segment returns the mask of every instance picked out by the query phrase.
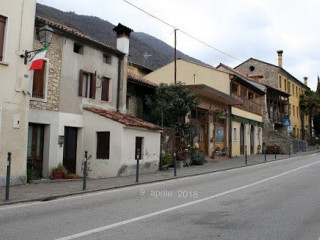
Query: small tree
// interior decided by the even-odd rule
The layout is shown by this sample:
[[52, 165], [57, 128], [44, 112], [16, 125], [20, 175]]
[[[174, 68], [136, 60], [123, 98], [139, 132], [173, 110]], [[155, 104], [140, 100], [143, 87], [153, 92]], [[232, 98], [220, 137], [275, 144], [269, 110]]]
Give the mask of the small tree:
[[192, 92], [187, 88], [183, 86], [180, 82], [175, 85], [170, 83], [170, 85], [162, 83], [160, 85], [156, 90], [155, 94], [146, 96], [146, 102], [148, 113], [145, 117], [146, 120], [159, 125], [167, 127], [177, 127], [182, 125], [183, 119], [187, 113], [195, 109], [198, 104], [198, 99], [196, 93]]

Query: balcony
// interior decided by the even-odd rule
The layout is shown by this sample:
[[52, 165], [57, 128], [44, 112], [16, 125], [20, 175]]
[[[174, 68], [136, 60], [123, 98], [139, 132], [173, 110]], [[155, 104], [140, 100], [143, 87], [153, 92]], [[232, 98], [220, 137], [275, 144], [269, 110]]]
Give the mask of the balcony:
[[277, 124], [278, 124], [282, 125], [285, 118], [286, 119], [288, 118], [288, 114], [286, 113], [275, 112], [273, 113], [271, 112], [269, 116], [270, 123], [271, 122]]
[[261, 115], [263, 114], [262, 110], [262, 105], [257, 103], [252, 100], [248, 100], [247, 98], [236, 95], [233, 94], [232, 96], [242, 101], [243, 101], [243, 105], [237, 105], [237, 107], [247, 111], [251, 112], [255, 114]]

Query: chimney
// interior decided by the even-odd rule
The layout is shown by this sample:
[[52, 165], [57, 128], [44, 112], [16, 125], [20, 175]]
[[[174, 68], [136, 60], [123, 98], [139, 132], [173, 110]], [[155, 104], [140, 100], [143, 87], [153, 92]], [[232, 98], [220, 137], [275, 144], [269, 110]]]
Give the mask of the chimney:
[[303, 79], [304, 79], [304, 83], [307, 87], [308, 83], [308, 77], [305, 76]]
[[279, 50], [277, 51], [278, 55], [278, 66], [282, 68], [283, 64], [282, 63], [282, 58], [283, 50]]
[[122, 52], [126, 54], [129, 54], [129, 44], [130, 34], [133, 30], [125, 26], [120, 23], [113, 29], [117, 34], [117, 49]]

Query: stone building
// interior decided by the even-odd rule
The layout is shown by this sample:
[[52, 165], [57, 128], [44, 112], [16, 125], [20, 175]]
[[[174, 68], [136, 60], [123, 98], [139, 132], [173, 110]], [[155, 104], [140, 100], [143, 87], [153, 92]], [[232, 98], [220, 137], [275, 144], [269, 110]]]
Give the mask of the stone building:
[[[300, 109], [299, 103], [301, 95], [308, 89], [306, 77], [304, 83], [303, 83], [297, 79], [291, 74], [283, 68], [283, 50], [278, 50], [278, 65], [271, 64], [257, 59], [251, 58], [237, 66], [236, 69], [245, 74], [250, 78], [251, 77], [263, 84], [270, 87], [270, 89], [276, 89], [289, 95], [289, 104], [274, 104], [272, 108], [270, 108], [270, 115], [278, 116], [273, 126], [280, 134], [287, 135], [287, 126], [282, 125], [285, 119], [290, 119], [292, 131], [291, 135], [297, 139], [304, 139], [304, 133], [309, 132], [310, 128], [309, 117], [303, 114]], [[287, 112], [289, 116], [283, 115], [284, 112]], [[262, 76], [259, 78], [255, 78], [255, 76]]]

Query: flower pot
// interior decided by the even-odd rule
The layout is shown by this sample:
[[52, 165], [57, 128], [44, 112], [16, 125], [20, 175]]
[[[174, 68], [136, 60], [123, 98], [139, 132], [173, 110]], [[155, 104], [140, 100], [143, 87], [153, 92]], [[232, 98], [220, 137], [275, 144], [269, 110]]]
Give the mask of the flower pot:
[[53, 171], [52, 173], [53, 179], [63, 179], [64, 177], [64, 172], [60, 171]]

